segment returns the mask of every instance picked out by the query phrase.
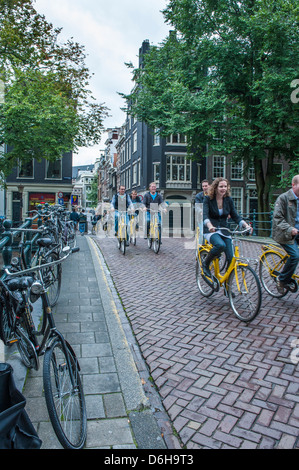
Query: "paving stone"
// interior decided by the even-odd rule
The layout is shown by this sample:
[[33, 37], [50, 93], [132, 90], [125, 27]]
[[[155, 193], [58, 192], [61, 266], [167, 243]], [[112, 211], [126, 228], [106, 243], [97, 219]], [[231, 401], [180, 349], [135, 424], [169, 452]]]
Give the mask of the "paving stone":
[[[135, 247], [129, 246], [125, 257], [119, 256], [114, 239], [98, 237], [95, 241], [100, 247], [142, 353], [166, 409], [170, 410], [176, 423], [182, 422], [178, 427], [179, 436], [189, 448], [276, 448], [281, 439], [282, 445], [291, 448], [297, 445], [293, 440], [294, 428], [299, 433], [298, 411], [292, 416], [292, 412], [298, 402], [299, 371], [290, 361], [292, 339], [299, 337], [299, 293], [289, 295], [282, 299], [275, 299], [263, 292], [261, 311], [253, 322], [245, 324], [236, 319], [221, 289], [209, 298], [202, 298], [195, 283], [194, 243], [179, 238], [164, 238], [160, 253], [156, 255], [146, 247], [146, 240], [138, 239]], [[243, 250], [251, 259], [257, 259], [261, 252], [261, 244], [243, 241]], [[126, 281], [128, 271], [137, 274], [131, 287], [127, 289]], [[186, 430], [185, 420], [189, 418], [193, 424], [194, 435]], [[239, 435], [232, 436], [228, 433], [237, 427]], [[194, 399], [198, 399], [198, 406], [194, 407]], [[185, 249], [189, 244], [192, 249]]]

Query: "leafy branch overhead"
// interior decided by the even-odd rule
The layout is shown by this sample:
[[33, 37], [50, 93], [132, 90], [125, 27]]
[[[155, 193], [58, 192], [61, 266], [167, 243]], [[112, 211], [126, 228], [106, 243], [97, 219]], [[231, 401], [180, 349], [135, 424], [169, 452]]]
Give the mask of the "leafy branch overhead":
[[0, 0], [0, 80], [4, 87], [4, 96], [0, 101], [0, 146], [6, 144], [9, 150], [0, 161], [0, 168], [6, 176], [16, 164], [17, 159], [26, 160], [33, 158], [55, 160], [68, 151], [73, 151], [82, 146], [94, 145], [100, 141], [103, 128], [103, 120], [107, 115], [108, 108], [102, 103], [98, 104], [88, 88], [91, 75], [85, 63], [86, 55], [83, 47], [71, 39], [63, 43], [60, 37], [61, 29], [55, 27], [35, 11], [32, 0]]
[[160, 129], [161, 135], [180, 133], [187, 134], [190, 154], [195, 158], [208, 157], [218, 152], [229, 159], [243, 161], [245, 171], [253, 165], [255, 170], [260, 212], [267, 212], [270, 206], [271, 190], [273, 184], [274, 164], [282, 157], [293, 165], [298, 159], [299, 125], [299, 106], [291, 100], [291, 82], [298, 78], [299, 51], [298, 47], [299, 25], [298, 0], [169, 0], [163, 14], [172, 30], [169, 35], [159, 47], [153, 47], [144, 55], [141, 67], [131, 71], [136, 84], [130, 95], [124, 95], [130, 112], [148, 124], [151, 128]]

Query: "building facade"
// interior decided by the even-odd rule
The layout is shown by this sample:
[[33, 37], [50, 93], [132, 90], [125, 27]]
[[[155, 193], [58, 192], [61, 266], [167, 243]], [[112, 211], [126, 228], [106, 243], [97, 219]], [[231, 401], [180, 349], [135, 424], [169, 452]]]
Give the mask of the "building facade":
[[72, 188], [72, 152], [64, 154], [62, 158], [52, 162], [43, 159], [40, 162], [34, 159], [26, 163], [20, 161], [18, 165], [6, 179], [6, 218], [12, 220], [15, 226], [19, 224], [28, 216], [29, 211], [35, 210], [39, 204], [49, 203], [50, 204], [64, 204], [68, 209], [70, 207]]

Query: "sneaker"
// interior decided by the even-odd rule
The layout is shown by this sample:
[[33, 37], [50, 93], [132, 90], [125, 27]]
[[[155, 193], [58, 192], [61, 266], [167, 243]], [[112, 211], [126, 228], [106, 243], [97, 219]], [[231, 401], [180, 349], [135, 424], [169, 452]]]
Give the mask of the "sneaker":
[[277, 280], [277, 286], [276, 284], [277, 289], [280, 294], [284, 294], [285, 292], [286, 286], [278, 277]]

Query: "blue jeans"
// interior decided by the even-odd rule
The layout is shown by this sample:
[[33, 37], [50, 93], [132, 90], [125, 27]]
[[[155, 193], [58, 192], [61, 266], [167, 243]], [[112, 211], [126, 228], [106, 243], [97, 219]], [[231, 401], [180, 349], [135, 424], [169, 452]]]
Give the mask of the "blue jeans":
[[220, 256], [223, 251], [225, 252], [227, 261], [229, 266], [230, 263], [233, 257], [233, 247], [231, 238], [221, 236], [219, 233], [216, 233], [211, 236], [210, 241], [213, 246], [213, 247], [210, 252], [211, 256], [213, 259], [219, 256]]
[[292, 276], [295, 272], [298, 264], [299, 262], [299, 249], [298, 240], [295, 240], [294, 244], [282, 244], [282, 246], [285, 250], [289, 256], [289, 257], [286, 262], [284, 268], [279, 276], [279, 280], [284, 283], [287, 283], [291, 281]]

